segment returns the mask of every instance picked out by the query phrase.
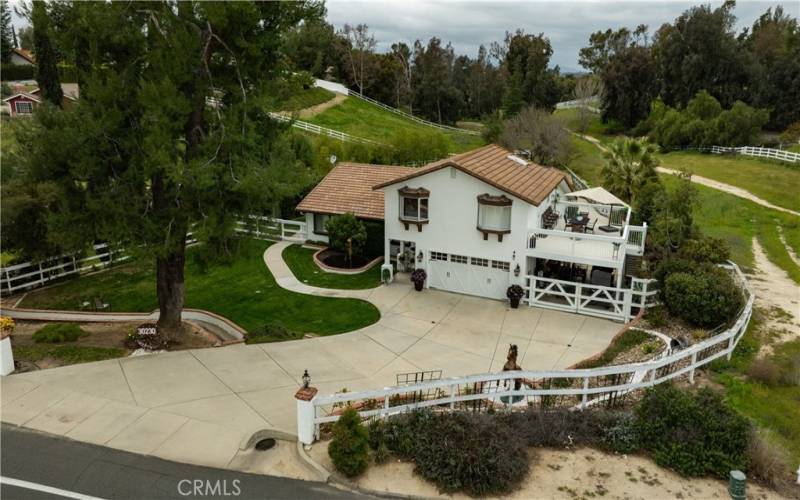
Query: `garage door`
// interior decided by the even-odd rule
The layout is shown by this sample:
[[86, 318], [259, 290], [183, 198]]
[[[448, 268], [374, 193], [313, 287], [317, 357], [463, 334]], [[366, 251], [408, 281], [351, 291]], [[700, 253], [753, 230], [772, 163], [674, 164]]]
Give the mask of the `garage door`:
[[431, 251], [430, 255], [429, 268], [430, 273], [429, 280], [430, 287], [459, 293], [499, 299], [506, 299], [506, 291], [510, 281], [510, 262], [498, 261], [481, 258]]

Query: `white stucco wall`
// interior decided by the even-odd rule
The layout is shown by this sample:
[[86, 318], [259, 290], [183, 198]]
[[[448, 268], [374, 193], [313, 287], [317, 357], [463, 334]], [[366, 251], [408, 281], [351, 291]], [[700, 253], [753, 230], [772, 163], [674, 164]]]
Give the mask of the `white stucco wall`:
[[[525, 252], [528, 229], [534, 227], [539, 217], [537, 207], [498, 189], [458, 169], [448, 167], [429, 174], [383, 188], [385, 195], [385, 239], [415, 242], [417, 252], [423, 251], [427, 262], [429, 251], [435, 251], [510, 262], [512, 270], [517, 263], [525, 270]], [[489, 234], [487, 241], [477, 227], [478, 207], [477, 196], [485, 193], [496, 196], [504, 195], [512, 199], [511, 220], [511, 233], [503, 235], [502, 243], [495, 234]], [[415, 224], [409, 224], [407, 231], [399, 219], [400, 203], [398, 190], [405, 186], [412, 188], [424, 188], [430, 191], [429, 204], [429, 223], [423, 224], [421, 233]]]
[[325, 235], [314, 233], [314, 214], [308, 212], [304, 214], [308, 232], [307, 239], [311, 241], [329, 243], [329, 239], [327, 235]]

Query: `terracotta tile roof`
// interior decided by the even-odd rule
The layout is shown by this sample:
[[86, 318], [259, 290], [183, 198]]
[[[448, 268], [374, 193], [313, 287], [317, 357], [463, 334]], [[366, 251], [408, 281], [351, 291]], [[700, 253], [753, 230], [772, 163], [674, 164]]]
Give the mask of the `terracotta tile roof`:
[[463, 171], [495, 187], [530, 203], [538, 206], [557, 185], [563, 180], [569, 183], [569, 178], [565, 173], [554, 168], [545, 167], [514, 156], [507, 150], [499, 146], [492, 144], [480, 148], [432, 163], [390, 180], [378, 183], [373, 187], [377, 189], [401, 182], [443, 168], [451, 166]]
[[35, 60], [33, 55], [29, 50], [20, 48], [15, 48], [14, 47], [13, 52], [17, 53], [19, 56], [25, 59], [32, 64], [35, 64]]
[[371, 189], [375, 185], [413, 172], [415, 168], [409, 167], [348, 163], [339, 163], [320, 182], [297, 206], [297, 211], [329, 214], [354, 213], [357, 217], [380, 220], [384, 220], [384, 191]]

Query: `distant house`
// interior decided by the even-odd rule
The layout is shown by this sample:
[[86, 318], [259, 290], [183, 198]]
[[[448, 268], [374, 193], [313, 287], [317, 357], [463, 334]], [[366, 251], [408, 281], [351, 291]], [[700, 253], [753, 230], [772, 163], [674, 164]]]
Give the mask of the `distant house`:
[[[10, 108], [11, 117], [26, 116], [32, 115], [36, 107], [41, 101], [41, 90], [37, 88], [29, 92], [19, 91], [15, 94], [3, 100]], [[64, 97], [61, 105], [66, 109], [79, 98], [79, 88], [77, 84], [73, 83], [61, 84]]]
[[35, 61], [31, 52], [25, 49], [16, 48], [12, 50], [10, 64], [15, 65], [23, 65], [27, 66], [34, 65]]

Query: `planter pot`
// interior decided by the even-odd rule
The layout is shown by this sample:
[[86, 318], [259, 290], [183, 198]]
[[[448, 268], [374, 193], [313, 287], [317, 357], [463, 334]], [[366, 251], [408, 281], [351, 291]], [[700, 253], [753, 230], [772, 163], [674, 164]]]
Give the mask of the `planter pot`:
[[416, 291], [422, 291], [424, 283], [425, 282], [414, 282], [414, 287]]
[[508, 300], [510, 300], [510, 304], [511, 308], [517, 309], [520, 303], [520, 298], [512, 298]]

